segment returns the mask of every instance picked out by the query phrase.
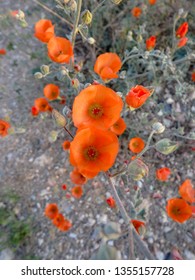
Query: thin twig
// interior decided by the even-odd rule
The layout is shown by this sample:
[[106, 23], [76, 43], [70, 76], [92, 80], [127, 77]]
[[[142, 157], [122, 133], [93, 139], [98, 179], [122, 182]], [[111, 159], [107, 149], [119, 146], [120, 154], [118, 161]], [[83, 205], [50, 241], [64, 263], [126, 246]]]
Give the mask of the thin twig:
[[128, 227], [129, 232], [130, 244], [130, 258], [134, 259], [134, 248], [133, 237], [141, 253], [143, 253], [147, 259], [152, 260], [156, 259], [153, 256], [146, 246], [144, 242], [136, 231], [131, 222], [130, 223], [131, 219], [127, 213], [118, 195], [117, 191], [115, 187], [114, 178], [111, 178], [107, 172], [106, 173], [107, 177], [109, 181], [113, 196], [116, 202], [120, 212], [124, 220]]
[[77, 9], [75, 17], [74, 25], [72, 35], [72, 46], [74, 50], [74, 48], [76, 36], [78, 29], [78, 27], [80, 16], [82, 4], [82, 0], [78, 0], [77, 3]]
[[46, 10], [57, 17], [62, 21], [66, 23], [71, 27], [73, 27], [73, 24], [72, 24], [68, 21], [62, 17], [58, 14], [56, 13], [45, 5], [39, 1], [37, 0], [33, 0], [33, 1]]

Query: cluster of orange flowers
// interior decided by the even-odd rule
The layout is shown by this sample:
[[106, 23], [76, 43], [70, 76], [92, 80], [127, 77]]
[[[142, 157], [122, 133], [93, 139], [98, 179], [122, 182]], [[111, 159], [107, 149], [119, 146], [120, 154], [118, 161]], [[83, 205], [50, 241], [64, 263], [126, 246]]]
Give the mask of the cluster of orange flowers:
[[179, 188], [179, 193], [181, 197], [182, 198], [172, 198], [168, 200], [166, 208], [167, 213], [171, 219], [172, 218], [175, 222], [182, 223], [191, 218], [195, 215], [195, 190], [192, 186], [191, 181], [187, 178]]
[[60, 213], [56, 204], [48, 204], [45, 209], [45, 216], [52, 220], [53, 223], [59, 230], [64, 231], [68, 231], [72, 226], [71, 222], [67, 219], [65, 219], [63, 215]]

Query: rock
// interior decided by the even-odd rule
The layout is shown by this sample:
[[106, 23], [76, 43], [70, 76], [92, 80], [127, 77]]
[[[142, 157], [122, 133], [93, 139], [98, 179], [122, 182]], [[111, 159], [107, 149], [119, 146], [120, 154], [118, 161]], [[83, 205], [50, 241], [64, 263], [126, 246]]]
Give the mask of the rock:
[[0, 260], [13, 260], [14, 259], [14, 255], [11, 249], [9, 248], [7, 248], [3, 250], [0, 252]]

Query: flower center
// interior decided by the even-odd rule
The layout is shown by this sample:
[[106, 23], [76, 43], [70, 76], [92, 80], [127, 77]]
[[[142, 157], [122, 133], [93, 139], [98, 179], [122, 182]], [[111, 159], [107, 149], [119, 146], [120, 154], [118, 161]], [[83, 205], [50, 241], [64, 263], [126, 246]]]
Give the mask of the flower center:
[[99, 154], [98, 150], [94, 147], [92, 146], [90, 146], [84, 150], [84, 155], [87, 160], [91, 160], [91, 161], [95, 160], [98, 156]]
[[93, 104], [89, 107], [88, 111], [91, 117], [95, 119], [99, 119], [103, 114], [103, 109], [101, 105], [97, 104]]
[[5, 130], [5, 125], [1, 124], [0, 124], [0, 131], [1, 131]]
[[173, 213], [176, 215], [180, 215], [181, 211], [180, 208], [176, 207], [174, 208], [173, 209]]

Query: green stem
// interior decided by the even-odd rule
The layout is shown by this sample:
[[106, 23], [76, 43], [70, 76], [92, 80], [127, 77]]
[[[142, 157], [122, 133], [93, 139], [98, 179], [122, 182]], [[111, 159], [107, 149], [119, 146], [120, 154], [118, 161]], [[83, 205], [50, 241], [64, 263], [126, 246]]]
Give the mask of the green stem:
[[92, 9], [92, 12], [93, 16], [95, 12], [103, 5], [106, 0], [104, 0], [98, 4], [94, 9], [93, 11]]
[[72, 35], [72, 44], [73, 50], [74, 48], [76, 37], [78, 26], [79, 21], [80, 17], [81, 10], [82, 4], [82, 0], [78, 0], [77, 3], [77, 9], [75, 17], [74, 25]]
[[152, 131], [149, 136], [147, 143], [144, 149], [138, 154], [136, 158], [140, 158], [148, 149], [150, 145], [150, 143], [154, 134], [155, 134], [155, 131]]
[[143, 253], [147, 259], [152, 260], [154, 260], [155, 259], [153, 255], [150, 252], [142, 239], [135, 229], [130, 221], [131, 221], [131, 219], [127, 213], [120, 199], [116, 189], [115, 186], [115, 182], [114, 178], [110, 177], [108, 173], [106, 172], [107, 177], [109, 181], [112, 192], [112, 194], [116, 202], [120, 212], [124, 220], [128, 227], [129, 234], [130, 248], [130, 259], [135, 259], [134, 254], [134, 243], [133, 239], [135, 240], [138, 247], [141, 253]]

